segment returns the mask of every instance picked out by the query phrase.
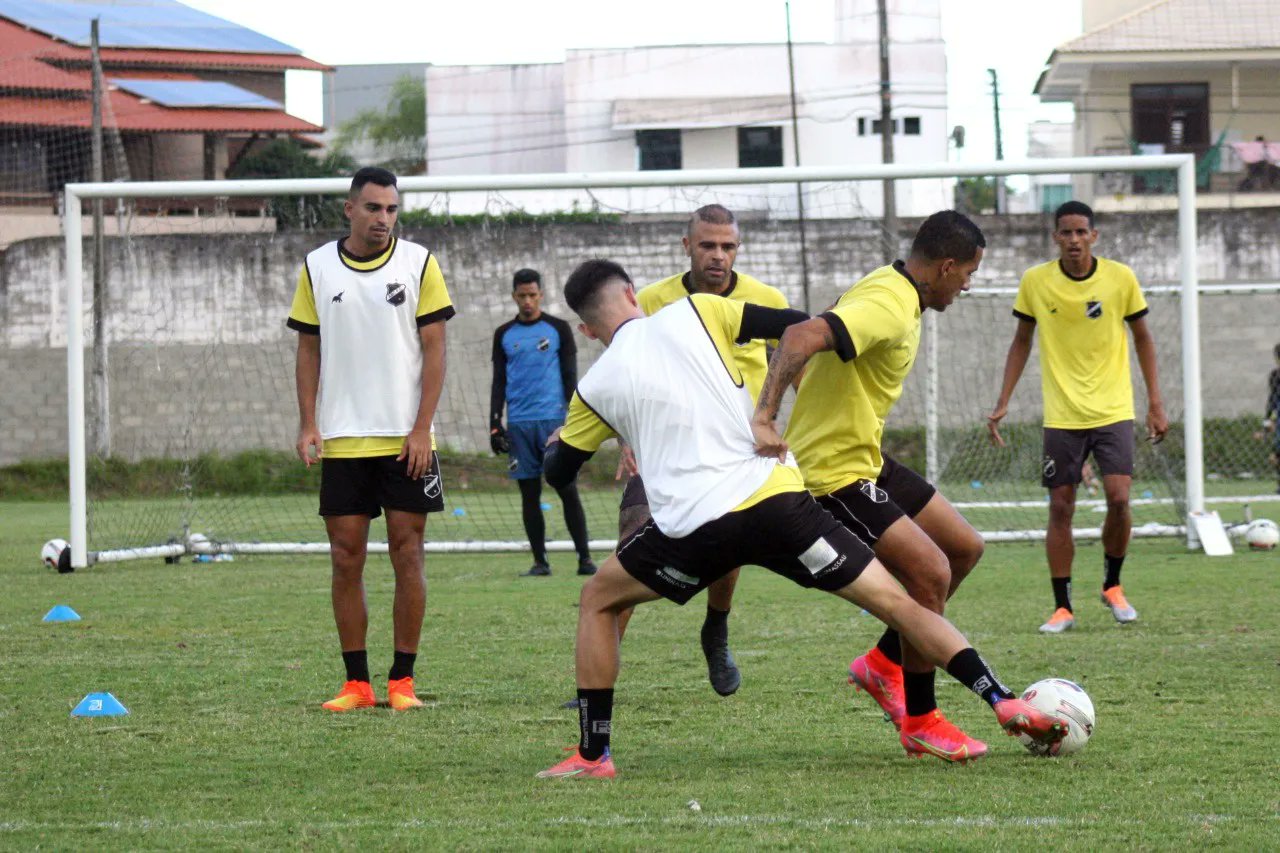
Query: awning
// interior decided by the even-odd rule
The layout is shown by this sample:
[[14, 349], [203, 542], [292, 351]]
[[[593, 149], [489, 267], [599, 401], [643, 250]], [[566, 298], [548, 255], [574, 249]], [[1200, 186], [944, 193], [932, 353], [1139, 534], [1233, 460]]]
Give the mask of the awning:
[[[685, 129], [731, 127], [789, 120], [791, 115], [791, 102], [787, 95], [751, 97], [711, 98], [619, 99], [614, 102], [612, 126], [614, 130], [664, 129]], [[798, 99], [797, 104], [803, 107], [804, 99]]]

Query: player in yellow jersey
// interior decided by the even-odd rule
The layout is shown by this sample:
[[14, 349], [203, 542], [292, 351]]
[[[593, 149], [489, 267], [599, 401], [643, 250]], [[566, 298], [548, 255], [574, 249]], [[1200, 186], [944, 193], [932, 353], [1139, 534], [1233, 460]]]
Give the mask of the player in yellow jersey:
[[[938, 614], [983, 553], [983, 540], [931, 483], [901, 463], [883, 455], [880, 447], [885, 420], [899, 396], [917, 354], [922, 310], [944, 311], [967, 285], [982, 259], [986, 240], [975, 223], [953, 210], [931, 215], [916, 232], [908, 258], [872, 272], [848, 290], [828, 312], [786, 331], [772, 362], [754, 419], [761, 429], [770, 430], [786, 387], [804, 370], [785, 436], [804, 474], [806, 487], [837, 519], [875, 549], [875, 554], [921, 604]], [[963, 761], [986, 753], [987, 745], [964, 734], [938, 711], [934, 690], [935, 667], [891, 627], [874, 648], [850, 663], [850, 681], [869, 692], [899, 730], [899, 740], [910, 756], [930, 754], [948, 761]]]
[[400, 202], [394, 174], [371, 166], [356, 172], [343, 210], [350, 221], [349, 236], [326, 244], [305, 256], [287, 325], [299, 333], [295, 374], [300, 421], [295, 451], [307, 465], [321, 464], [320, 507], [330, 543], [332, 604], [347, 678], [340, 694], [322, 706], [337, 713], [375, 705], [366, 654], [367, 615], [363, 579], [370, 522], [385, 511], [389, 556], [395, 576], [393, 612], [394, 658], [387, 684], [389, 705], [399, 711], [422, 705], [414, 691], [413, 674], [424, 613], [423, 536], [427, 513], [443, 511], [443, 488], [430, 427], [443, 386], [445, 363], [445, 322], [455, 313], [436, 257], [425, 248], [393, 235]]
[[1148, 395], [1147, 440], [1158, 443], [1169, 430], [1158, 380], [1155, 341], [1145, 319], [1149, 309], [1132, 269], [1120, 263], [1092, 255], [1098, 236], [1091, 207], [1071, 200], [1057, 208], [1053, 236], [1060, 258], [1032, 268], [1023, 275], [1012, 312], [1019, 322], [1008, 352], [1000, 395], [987, 423], [993, 443], [1004, 446], [998, 427], [1028, 359], [1034, 334], [1039, 331], [1044, 409], [1042, 484], [1049, 489], [1050, 511], [1046, 547], [1056, 611], [1039, 631], [1058, 634], [1076, 625], [1070, 595], [1074, 548], [1072, 522], [1084, 461], [1091, 454], [1102, 475], [1107, 508], [1102, 534], [1105, 573], [1101, 598], [1120, 624], [1138, 619], [1120, 584], [1121, 568], [1127, 552], [1132, 524], [1129, 500], [1133, 468], [1135, 412], [1125, 325], [1129, 327]]
[[[721, 204], [709, 204], [692, 213], [682, 245], [691, 262], [689, 270], [643, 287], [637, 292], [637, 302], [647, 316], [695, 293], [711, 293], [742, 303], [784, 309], [790, 306], [781, 291], [733, 269], [741, 240], [740, 231], [734, 214]], [[732, 695], [741, 685], [741, 675], [728, 644], [728, 617], [739, 573], [734, 569], [708, 588], [706, 613], [700, 639], [713, 689], [721, 696]], [[648, 521], [649, 511], [642, 479], [634, 475], [627, 481], [619, 511], [619, 540], [624, 539]], [[766, 340], [751, 340], [735, 346], [733, 356], [754, 399], [758, 396], [768, 365]], [[630, 616], [627, 612], [620, 622], [624, 633]]]
[[803, 312], [739, 303], [710, 294], [693, 294], [649, 318], [642, 313], [626, 270], [609, 260], [593, 260], [580, 265], [565, 282], [564, 298], [583, 321], [579, 328], [607, 348], [579, 382], [564, 427], [552, 438], [543, 463], [550, 485], [566, 486], [603, 442], [616, 436], [630, 441], [648, 486], [652, 519], [621, 543], [583, 588], [577, 615], [576, 671], [580, 741], [573, 753], [537, 776], [568, 779], [611, 778], [617, 774], [610, 752], [614, 690], [619, 670], [618, 615], [626, 609], [664, 597], [682, 605], [728, 571], [745, 564], [762, 565], [802, 586], [820, 589], [862, 606], [912, 639], [928, 658], [988, 702], [1004, 730], [1054, 742], [1066, 734], [1066, 726], [1012, 695], [958, 631], [943, 618], [912, 601], [859, 538], [814, 501], [776, 434], [760, 452], [751, 421], [753, 403], [731, 352], [738, 341], [778, 337], [788, 325], [807, 320]]

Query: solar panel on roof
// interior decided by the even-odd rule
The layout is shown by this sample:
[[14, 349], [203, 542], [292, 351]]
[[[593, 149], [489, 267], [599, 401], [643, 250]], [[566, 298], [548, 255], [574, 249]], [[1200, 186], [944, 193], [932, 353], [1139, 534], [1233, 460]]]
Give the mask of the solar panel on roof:
[[104, 47], [150, 48], [300, 55], [300, 50], [247, 28], [183, 5], [173, 0], [122, 0], [118, 2], [52, 2], [48, 0], [0, 0], [0, 15], [30, 29], [38, 31], [75, 45], [88, 46], [90, 39], [90, 21], [98, 17], [100, 45]]
[[204, 108], [267, 109], [282, 110], [283, 105], [258, 94], [234, 85], [219, 81], [170, 80], [112, 78], [110, 82], [122, 89], [165, 107]]

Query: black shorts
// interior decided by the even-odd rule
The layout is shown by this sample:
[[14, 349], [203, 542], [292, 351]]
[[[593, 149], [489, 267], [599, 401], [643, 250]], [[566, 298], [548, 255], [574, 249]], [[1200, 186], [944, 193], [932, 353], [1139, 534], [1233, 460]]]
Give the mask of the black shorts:
[[637, 473], [626, 482], [619, 506], [619, 511], [636, 506], [648, 506], [647, 496], [641, 476]]
[[839, 590], [855, 580], [875, 556], [867, 546], [813, 500], [807, 492], [799, 491], [774, 495], [747, 509], [731, 512], [700, 527], [685, 537], [671, 538], [661, 532], [652, 519], [621, 543], [616, 555], [626, 571], [656, 593], [681, 605], [729, 571], [747, 564], [760, 565], [803, 586], [829, 591]]
[[1091, 453], [1102, 475], [1121, 475], [1132, 476], [1135, 450], [1134, 420], [1128, 420], [1090, 429], [1064, 429], [1045, 427], [1043, 433], [1042, 485], [1047, 488], [1070, 485], [1081, 484], [1084, 461]]
[[875, 484], [888, 493], [890, 498], [907, 516], [915, 519], [937, 492], [936, 487], [916, 472], [884, 453], [882, 470]]
[[899, 519], [906, 516], [905, 511], [894, 501], [886, 490], [870, 480], [862, 479], [827, 495], [817, 498], [818, 502], [842, 524], [873, 549], [886, 530]]
[[320, 516], [361, 515], [376, 519], [384, 509], [424, 514], [444, 511], [443, 486], [438, 457], [433, 451], [431, 467], [426, 475], [415, 480], [406, 474], [407, 460], [397, 461], [396, 456], [323, 459], [321, 465]]

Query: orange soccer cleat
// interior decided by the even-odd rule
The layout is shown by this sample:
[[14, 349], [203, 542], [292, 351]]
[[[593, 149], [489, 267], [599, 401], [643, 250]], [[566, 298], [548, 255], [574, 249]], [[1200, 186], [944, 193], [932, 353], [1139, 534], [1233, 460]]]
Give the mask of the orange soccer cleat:
[[1134, 622], [1138, 617], [1136, 610], [1130, 605], [1125, 596], [1121, 586], [1117, 585], [1103, 591], [1101, 595], [1101, 602], [1110, 609], [1117, 622], [1123, 624]]
[[854, 685], [855, 689], [867, 692], [881, 707], [886, 717], [900, 732], [906, 715], [904, 683], [901, 666], [891, 661], [876, 647], [867, 653], [855, 659], [849, 666], [849, 683]]
[[1061, 633], [1074, 628], [1075, 622], [1072, 611], [1060, 606], [1052, 615], [1048, 621], [1040, 626], [1039, 631], [1042, 633]]
[[425, 704], [416, 696], [412, 677], [405, 678], [388, 681], [388, 702], [391, 708], [398, 711], [403, 711], [421, 707]]
[[905, 717], [899, 740], [911, 758], [917, 758], [927, 754], [945, 761], [964, 763], [981, 757], [987, 753], [988, 747], [984, 742], [970, 737], [944, 717], [937, 709], [922, 715]]
[[1002, 727], [1008, 735], [1025, 735], [1040, 744], [1052, 744], [1062, 740], [1067, 734], [1069, 725], [1061, 719], [1042, 712], [1026, 701], [1018, 698], [1009, 698], [997, 702], [992, 706]]
[[372, 707], [377, 703], [370, 682], [351, 680], [345, 683], [342, 689], [335, 698], [323, 703], [322, 707], [327, 710], [337, 712], [345, 712], [359, 708]]
[[550, 768], [536, 774], [536, 778], [615, 778], [616, 770], [607, 746], [601, 758], [592, 761], [582, 758], [576, 746], [571, 756]]

